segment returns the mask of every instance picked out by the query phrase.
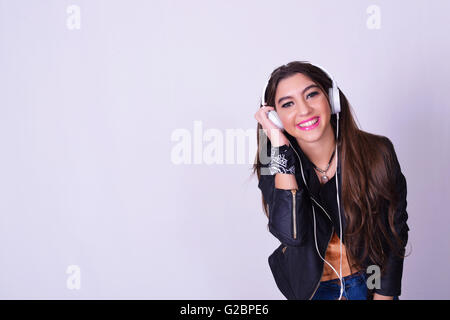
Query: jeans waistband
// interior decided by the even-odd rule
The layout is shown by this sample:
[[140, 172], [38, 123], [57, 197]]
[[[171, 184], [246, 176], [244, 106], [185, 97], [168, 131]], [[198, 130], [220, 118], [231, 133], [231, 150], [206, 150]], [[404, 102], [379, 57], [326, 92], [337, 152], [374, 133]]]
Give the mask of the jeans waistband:
[[[354, 273], [343, 278], [344, 283], [348, 284], [354, 282], [365, 281], [366, 279], [365, 273], [363, 269]], [[327, 281], [321, 281], [320, 285], [331, 286], [340, 286], [340, 282], [339, 278], [335, 278], [337, 279], [325, 280]]]

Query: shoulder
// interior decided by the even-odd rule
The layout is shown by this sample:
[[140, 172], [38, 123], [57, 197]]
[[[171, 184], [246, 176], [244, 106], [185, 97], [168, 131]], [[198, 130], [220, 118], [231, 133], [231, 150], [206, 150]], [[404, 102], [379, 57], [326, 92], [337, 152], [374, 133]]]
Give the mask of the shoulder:
[[359, 135], [360, 133], [361, 140], [368, 145], [372, 149], [377, 151], [385, 157], [389, 158], [390, 157], [396, 156], [395, 148], [392, 142], [388, 137], [371, 133], [364, 131], [360, 130]]
[[395, 149], [395, 148], [392, 142], [389, 138], [385, 137], [383, 137], [384, 150], [386, 162], [387, 165], [390, 170], [398, 171], [400, 170], [400, 166]]
[[371, 152], [374, 159], [376, 159], [374, 162], [383, 165], [384, 163], [385, 170], [390, 173], [396, 175], [401, 171], [400, 165], [393, 142], [389, 138], [385, 136], [369, 133], [361, 130], [360, 134], [362, 138], [362, 143], [366, 145], [368, 149], [367, 151]]

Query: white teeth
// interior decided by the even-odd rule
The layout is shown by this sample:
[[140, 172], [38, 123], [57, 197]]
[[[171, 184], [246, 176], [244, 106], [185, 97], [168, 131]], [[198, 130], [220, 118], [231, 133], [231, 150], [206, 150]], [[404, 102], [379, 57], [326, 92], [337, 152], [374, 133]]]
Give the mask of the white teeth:
[[301, 127], [306, 127], [310, 126], [314, 124], [318, 121], [318, 118], [315, 119], [310, 121], [299, 125]]

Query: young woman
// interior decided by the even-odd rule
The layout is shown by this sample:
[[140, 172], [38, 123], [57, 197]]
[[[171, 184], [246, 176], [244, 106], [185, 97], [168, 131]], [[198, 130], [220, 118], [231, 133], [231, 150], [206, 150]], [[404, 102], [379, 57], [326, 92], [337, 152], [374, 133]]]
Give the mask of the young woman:
[[[255, 115], [258, 125], [258, 152], [252, 173], [257, 173], [264, 211], [269, 220], [268, 226], [271, 233], [280, 240], [282, 244], [269, 256], [269, 264], [278, 288], [289, 299], [397, 299], [400, 294], [404, 254], [408, 236], [406, 201], [407, 187], [393, 145], [388, 138], [362, 131], [356, 125], [347, 99], [324, 70], [307, 62], [295, 61], [274, 69], [262, 97], [267, 105], [261, 107]], [[329, 93], [333, 86], [339, 94], [339, 113], [335, 113]], [[285, 129], [280, 129], [267, 116], [273, 109]]]

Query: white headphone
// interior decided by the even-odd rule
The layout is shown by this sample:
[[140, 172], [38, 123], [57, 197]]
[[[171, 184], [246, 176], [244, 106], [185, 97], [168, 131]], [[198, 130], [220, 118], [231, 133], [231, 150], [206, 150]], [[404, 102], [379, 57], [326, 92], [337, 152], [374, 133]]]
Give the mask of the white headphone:
[[[312, 205], [314, 228], [314, 232], [315, 244], [318, 254], [323, 261], [329, 265], [332, 270], [336, 273], [340, 281], [340, 295], [338, 299], [339, 301], [343, 295], [344, 287], [342, 272], [342, 223], [341, 219], [339, 195], [338, 176], [338, 153], [337, 142], [335, 151], [336, 155], [336, 190], [337, 202], [339, 215], [340, 235], [340, 272], [338, 273], [333, 266], [322, 257], [318, 249], [316, 231], [316, 220], [314, 206]], [[332, 82], [332, 86], [328, 92], [331, 109], [331, 114], [336, 114], [337, 120], [337, 126], [336, 139], [338, 142], [339, 134], [339, 114], [341, 110], [339, 91], [336, 82], [332, 76], [322, 67], [315, 65], [328, 75]], [[282, 128], [282, 125], [275, 111], [271, 110], [268, 114], [269, 119], [273, 121], [278, 127]], [[302, 177], [306, 187], [309, 189], [305, 179], [301, 160], [294, 148], [293, 148], [299, 160], [301, 168]], [[265, 92], [269, 81], [267, 81], [262, 94], [261, 105], [266, 105], [265, 98]], [[310, 198], [323, 210], [331, 221], [331, 218], [322, 206], [310, 195]]]

